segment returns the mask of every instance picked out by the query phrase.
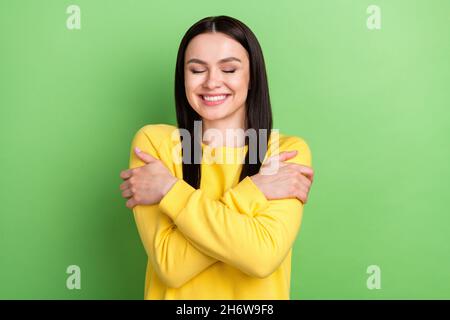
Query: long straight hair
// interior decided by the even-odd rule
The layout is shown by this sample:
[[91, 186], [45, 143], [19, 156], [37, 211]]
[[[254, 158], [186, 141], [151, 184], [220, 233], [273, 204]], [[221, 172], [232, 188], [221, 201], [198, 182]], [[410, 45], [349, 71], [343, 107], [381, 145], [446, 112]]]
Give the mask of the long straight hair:
[[[239, 42], [247, 51], [250, 61], [250, 83], [246, 103], [246, 117], [245, 121], [246, 129], [255, 129], [257, 138], [256, 145], [250, 144], [247, 134], [245, 141], [248, 148], [240, 175], [239, 181], [247, 177], [258, 173], [261, 167], [260, 154], [265, 155], [267, 151], [269, 138], [272, 128], [272, 114], [265, 63], [260, 45], [255, 35], [243, 22], [228, 16], [214, 16], [202, 19], [190, 27], [182, 39], [178, 50], [175, 74], [175, 99], [178, 128], [187, 130], [189, 133], [190, 143], [182, 143], [183, 162], [182, 167], [184, 180], [197, 190], [200, 186], [201, 174], [200, 162], [193, 159], [201, 159], [201, 155], [195, 155], [194, 151], [201, 152], [201, 144], [202, 138], [194, 136], [194, 121], [201, 121], [201, 117], [190, 105], [186, 97], [185, 88], [184, 62], [186, 49], [190, 41], [196, 36], [204, 33], [219, 32], [227, 35]], [[249, 163], [250, 148], [256, 148], [257, 162]], [[184, 161], [185, 147], [190, 146], [189, 154], [191, 158], [190, 161]], [[263, 139], [260, 134], [261, 129], [265, 129], [267, 133]], [[180, 135], [180, 141], [184, 136]]]

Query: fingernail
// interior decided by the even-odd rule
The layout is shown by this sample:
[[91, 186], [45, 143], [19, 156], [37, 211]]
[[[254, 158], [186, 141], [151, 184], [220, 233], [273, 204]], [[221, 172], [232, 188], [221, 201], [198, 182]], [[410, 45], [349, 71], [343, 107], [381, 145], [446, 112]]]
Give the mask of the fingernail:
[[137, 147], [135, 147], [135, 151], [138, 153], [141, 152], [141, 149]]

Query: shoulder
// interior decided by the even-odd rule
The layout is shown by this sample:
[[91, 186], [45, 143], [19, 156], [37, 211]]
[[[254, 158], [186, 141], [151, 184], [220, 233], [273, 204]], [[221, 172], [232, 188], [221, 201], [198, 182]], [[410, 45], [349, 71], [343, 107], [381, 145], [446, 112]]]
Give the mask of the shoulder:
[[140, 128], [134, 135], [131, 145], [129, 165], [130, 169], [144, 165], [143, 161], [137, 157], [134, 151], [136, 147], [162, 161], [171, 169], [171, 151], [166, 142], [171, 140], [172, 137], [178, 133], [178, 128], [174, 126], [165, 124], [149, 124]]
[[147, 124], [140, 128], [135, 134], [133, 140], [136, 141], [141, 141], [145, 140], [145, 141], [150, 143], [156, 150], [161, 146], [163, 142], [170, 139], [173, 134], [178, 134], [178, 129], [176, 126], [165, 124]]
[[286, 151], [291, 151], [295, 150], [298, 151], [297, 156], [288, 161], [310, 166], [312, 165], [312, 157], [311, 150], [309, 145], [305, 139], [301, 137], [292, 135], [286, 135], [277, 131], [273, 131], [270, 138], [269, 143], [269, 156], [277, 154]]

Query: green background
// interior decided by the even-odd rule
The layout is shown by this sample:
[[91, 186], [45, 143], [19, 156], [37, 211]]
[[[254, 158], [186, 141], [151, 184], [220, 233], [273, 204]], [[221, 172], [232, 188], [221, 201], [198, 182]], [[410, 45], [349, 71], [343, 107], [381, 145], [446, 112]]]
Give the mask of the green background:
[[[235, 0], [221, 1], [59, 1], [0, 1], [0, 198], [0, 298], [49, 299], [143, 299], [146, 257], [131, 214], [121, 197], [119, 172], [128, 166], [130, 142], [135, 132], [147, 123], [175, 123], [173, 80], [176, 54], [181, 37], [190, 25], [205, 16], [227, 14], [242, 20], [254, 31], [263, 47], [268, 73], [276, 127], [284, 133], [304, 137], [312, 151], [315, 179], [293, 254], [291, 299], [450, 299], [450, 212], [449, 208], [450, 66], [450, 1], [436, 1], [363, 1]], [[67, 290], [65, 269], [72, 263], [81, 267], [81, 290]], [[81, 30], [68, 30], [66, 9], [71, 3], [81, 7]], [[381, 7], [381, 30], [368, 30], [366, 9], [371, 3]], [[381, 269], [381, 290], [369, 290], [366, 286], [368, 265], [378, 265]]]

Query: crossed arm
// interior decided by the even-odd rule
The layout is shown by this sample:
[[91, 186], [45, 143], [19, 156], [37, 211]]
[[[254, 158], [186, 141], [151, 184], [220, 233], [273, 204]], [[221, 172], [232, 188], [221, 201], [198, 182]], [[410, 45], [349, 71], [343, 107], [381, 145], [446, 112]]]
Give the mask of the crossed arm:
[[[248, 176], [234, 187], [226, 191], [219, 200], [209, 199], [202, 190], [193, 188], [183, 180], [178, 180], [157, 205], [137, 205], [132, 209], [142, 242], [154, 269], [162, 281], [171, 287], [179, 287], [216, 262], [222, 261], [253, 277], [265, 278], [275, 271], [283, 261], [292, 246], [300, 226], [303, 212], [303, 203], [297, 199], [268, 200]], [[132, 150], [136, 147], [158, 159], [157, 149], [144, 132], [138, 132], [132, 141]], [[311, 166], [310, 150], [304, 142], [300, 141], [289, 147], [298, 151], [298, 156], [294, 159], [295, 163]], [[146, 164], [132, 151], [130, 157], [130, 168], [136, 168]]]

